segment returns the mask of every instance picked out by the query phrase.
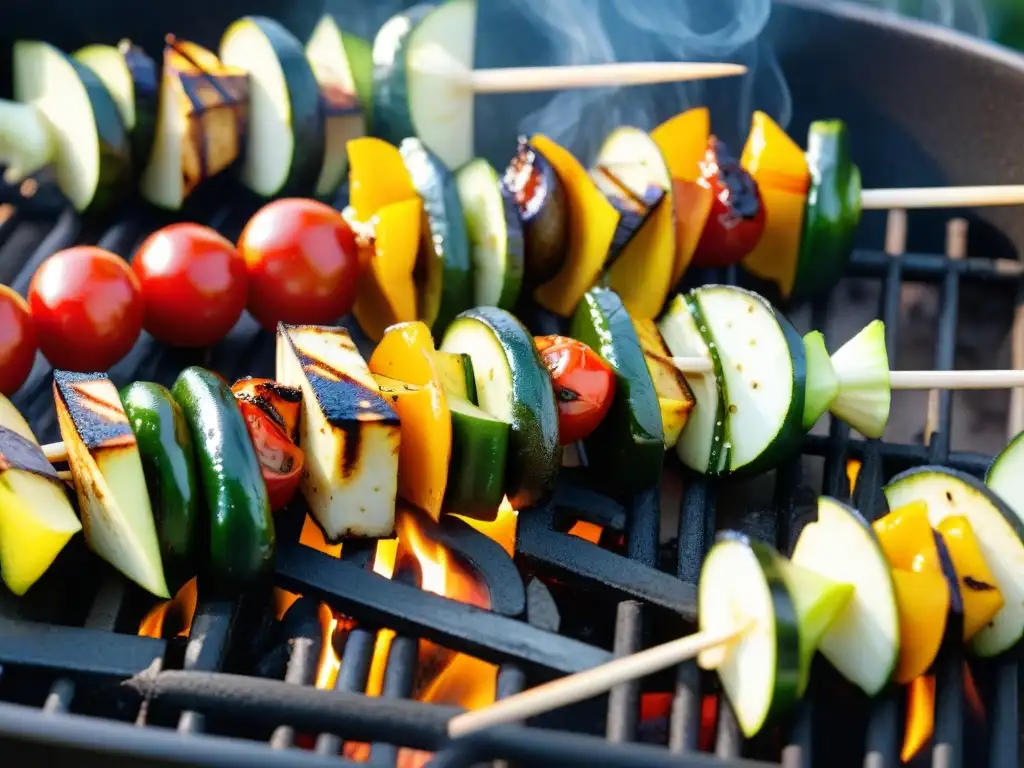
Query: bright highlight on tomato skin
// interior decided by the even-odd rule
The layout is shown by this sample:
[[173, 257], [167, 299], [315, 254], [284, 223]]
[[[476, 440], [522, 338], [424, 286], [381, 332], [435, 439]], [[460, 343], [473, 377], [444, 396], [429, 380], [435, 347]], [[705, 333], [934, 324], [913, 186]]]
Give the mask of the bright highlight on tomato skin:
[[560, 336], [543, 336], [535, 338], [535, 343], [550, 374], [559, 410], [559, 430], [560, 442], [564, 445], [576, 442], [590, 435], [608, 412], [615, 394], [616, 382], [614, 372], [589, 346], [572, 338]]
[[125, 261], [115, 254], [94, 246], [80, 246], [58, 252], [44, 261], [33, 277], [28, 294], [28, 303], [40, 349], [54, 368], [80, 372], [103, 371], [113, 366], [130, 351], [142, 329], [143, 309], [139, 281]]

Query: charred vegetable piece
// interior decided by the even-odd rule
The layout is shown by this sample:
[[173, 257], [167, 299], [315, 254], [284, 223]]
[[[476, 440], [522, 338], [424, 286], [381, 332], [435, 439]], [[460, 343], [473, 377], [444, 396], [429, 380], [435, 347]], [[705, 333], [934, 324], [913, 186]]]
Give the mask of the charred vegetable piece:
[[347, 332], [343, 328], [320, 326], [292, 326], [280, 324], [277, 337], [277, 380], [302, 390], [303, 404], [299, 444], [306, 456], [306, 470], [300, 488], [312, 512], [330, 542], [346, 536], [385, 537], [393, 533], [400, 444], [399, 418], [394, 409], [381, 397], [378, 386]]
[[793, 564], [839, 583], [853, 585], [854, 593], [824, 634], [819, 647], [820, 651], [843, 676], [870, 696], [878, 693], [891, 679], [898, 663], [900, 644], [900, 620], [896, 593], [891, 567], [876, 533], [857, 511], [829, 497], [820, 497], [818, 504], [818, 519], [804, 527], [797, 541], [792, 557]]
[[231, 166], [241, 153], [247, 129], [250, 94], [248, 75], [241, 69], [225, 66], [212, 52], [193, 43], [172, 40], [164, 51], [155, 139], [148, 164], [142, 174], [140, 191], [146, 200], [161, 208], [177, 210], [200, 183]]
[[595, 288], [588, 291], [576, 312], [571, 323], [571, 335], [590, 346], [614, 372], [616, 379], [615, 395], [610, 411], [585, 443], [589, 465], [596, 479], [611, 486], [616, 494], [627, 495], [645, 490], [657, 484], [661, 475], [664, 446], [664, 437], [659, 403], [640, 343], [630, 317], [618, 295], [610, 289]]
[[252, 403], [269, 416], [276, 425], [281, 428], [293, 443], [298, 443], [302, 403], [301, 390], [296, 387], [286, 386], [272, 379], [247, 377], [237, 380], [231, 389], [239, 401]]
[[530, 146], [545, 157], [551, 165], [564, 187], [569, 211], [569, 238], [564, 260], [557, 274], [534, 290], [534, 297], [541, 306], [562, 317], [571, 316], [585, 292], [597, 283], [602, 271], [618, 225], [619, 215], [572, 154], [545, 136], [535, 134], [530, 140]]
[[924, 501], [927, 505], [929, 520], [933, 527], [940, 526], [946, 518], [964, 516], [969, 521], [985, 561], [1004, 599], [1004, 605], [991, 622], [973, 636], [969, 647], [978, 655], [984, 657], [994, 656], [1016, 645], [1024, 634], [1024, 521], [996, 495], [994, 482], [991, 490], [972, 477], [948, 468], [927, 466], [908, 470], [894, 477], [884, 489], [890, 507], [898, 507], [913, 501]]
[[522, 226], [524, 242], [524, 282], [531, 288], [553, 279], [563, 266], [569, 246], [571, 212], [566, 190], [554, 168], [543, 152], [534, 147], [524, 135], [518, 139], [517, 150], [505, 172], [502, 182], [503, 186], [512, 196], [517, 206]]
[[415, 198], [386, 205], [378, 210], [372, 221], [373, 239], [367, 247], [371, 252], [359, 278], [359, 284], [353, 309], [354, 316], [362, 329], [371, 340], [380, 341], [387, 328], [397, 323], [412, 321], [417, 318], [418, 304], [415, 270], [421, 247], [421, 227], [424, 219], [422, 202]]
[[[621, 175], [619, 169], [598, 165], [591, 170], [591, 176], [620, 216], [606, 262], [606, 267], [610, 267], [637, 233], [643, 227], [665, 197], [665, 190], [656, 185], [648, 185], [643, 192], [634, 191]], [[635, 175], [627, 172], [626, 176]]]
[[676, 225], [676, 252], [671, 285], [677, 285], [691, 262], [711, 211], [714, 200], [711, 187], [699, 184], [701, 161], [705, 155], [710, 135], [710, 116], [706, 106], [688, 110], [662, 123], [651, 132], [651, 137], [662, 152], [671, 174]]
[[200, 507], [198, 483], [192, 439], [183, 411], [166, 388], [158, 384], [147, 382], [134, 382], [120, 391], [119, 396], [137, 442], [153, 512], [164, 571], [170, 592], [175, 595], [183, 584], [195, 575], [198, 564], [197, 547]]
[[658, 399], [661, 412], [666, 451], [676, 445], [680, 435], [687, 422], [696, 402], [686, 379], [672, 361], [672, 355], [653, 320], [634, 319], [633, 322]]
[[494, 168], [484, 159], [478, 158], [459, 170], [456, 176], [458, 192], [466, 220], [470, 240], [473, 266], [473, 301], [476, 306], [496, 306], [510, 310], [518, 298], [524, 275], [524, 237], [517, 205], [513, 196], [502, 184]]
[[398, 495], [436, 520], [440, 518], [448, 474], [452, 447], [452, 420], [440, 374], [435, 362], [435, 347], [429, 328], [423, 322], [409, 322], [390, 327], [367, 363], [371, 372], [405, 384], [413, 385], [413, 389], [390, 387], [388, 392], [381, 391], [382, 397], [397, 413], [401, 423], [401, 438], [398, 475]]
[[263, 410], [250, 401], [239, 400], [239, 406], [246, 423], [250, 437], [260, 465], [262, 477], [266, 487], [271, 511], [277, 511], [290, 502], [298, 488], [304, 466], [304, 452], [290, 440], [281, 427]]
[[327, 199], [334, 195], [343, 183], [348, 164], [346, 145], [349, 140], [363, 136], [369, 123], [372, 104], [372, 54], [370, 45], [366, 40], [340, 30], [331, 14], [325, 14], [318, 23], [310, 37], [305, 49], [305, 53], [319, 86], [321, 106], [324, 113], [324, 145], [322, 166], [316, 188], [316, 196]]
[[711, 190], [713, 202], [692, 261], [693, 265], [703, 267], [720, 267], [738, 263], [750, 253], [760, 240], [766, 224], [766, 217], [756, 182], [729, 151], [724, 142], [713, 136], [709, 140], [705, 155], [699, 164], [700, 174], [697, 183]]
[[477, 8], [475, 0], [451, 0], [442, 4], [419, 3], [392, 17], [381, 26], [373, 43], [373, 101], [374, 133], [395, 144], [410, 136], [416, 136], [454, 172], [473, 158], [473, 93], [471, 89], [452, 87], [451, 67], [467, 72], [473, 69]]
[[194, 366], [184, 370], [174, 383], [172, 394], [182, 409], [194, 439], [197, 462], [208, 518], [209, 530], [204, 538], [209, 548], [200, 571], [202, 579], [214, 590], [227, 594], [259, 584], [272, 573], [276, 536], [266, 485], [263, 480], [260, 463], [239, 405], [226, 382], [213, 372]]
[[133, 162], [140, 170], [149, 158], [155, 135], [159, 87], [159, 74], [155, 62], [140, 47], [133, 44], [130, 40], [124, 39], [116, 46], [98, 44], [86, 46], [75, 53], [73, 58], [89, 67], [103, 83], [118, 107], [122, 120], [131, 140]]
[[899, 657], [894, 676], [896, 683], [904, 684], [927, 672], [937, 656], [945, 636], [952, 597], [951, 587], [943, 573], [935, 537], [928, 520], [927, 506], [919, 501], [895, 509], [872, 524], [892, 569], [892, 577], [899, 614]]
[[978, 541], [966, 516], [954, 515], [944, 519], [936, 527], [944, 542], [951, 558], [964, 606], [963, 639], [968, 642], [983, 628], [988, 625], [1006, 603], [990, 569], [985, 561]]
[[559, 412], [559, 435], [562, 446], [574, 443], [587, 437], [597, 428], [611, 407], [616, 389], [616, 379], [611, 367], [588, 346], [582, 342], [562, 336], [543, 336], [535, 338], [535, 342], [551, 377]]
[[104, 373], [82, 374], [58, 370], [54, 372], [54, 396], [60, 432], [65, 445], [83, 519], [86, 540], [92, 550], [127, 577], [158, 597], [170, 598], [162, 567], [160, 548], [138, 444], [114, 385]]
[[472, 306], [472, 273], [469, 235], [455, 179], [442, 162], [416, 138], [405, 138], [399, 149], [415, 190], [423, 202], [427, 226], [421, 233], [421, 244], [417, 265], [417, 274], [423, 276], [419, 282], [418, 315], [435, 332], [442, 332], [459, 312]]
[[754, 275], [772, 284], [784, 300], [788, 300], [793, 291], [800, 253], [810, 176], [807, 160], [802, 150], [769, 116], [762, 112], [755, 112], [746, 144], [741, 157], [741, 165], [752, 176], [758, 187], [767, 219], [764, 232], [758, 243], [743, 262], [744, 267]]
[[52, 564], [68, 542], [82, 527], [66, 495], [62, 481], [44, 455], [28, 425], [10, 402], [0, 394], [0, 573], [7, 588], [15, 595], [24, 595]]
[[325, 112], [322, 108], [320, 85], [306, 57], [304, 47], [284, 26], [272, 19], [260, 16], [247, 16], [233, 23], [225, 32], [220, 43], [220, 58], [225, 66], [239, 69], [248, 73], [250, 85], [249, 116], [246, 147], [241, 168], [241, 179], [250, 190], [263, 197], [298, 195], [308, 196], [316, 191], [323, 165], [325, 148]]
[[652, 320], [660, 314], [671, 287], [676, 252], [675, 237], [676, 230], [671, 175], [660, 149], [650, 136], [639, 128], [623, 127], [613, 132], [605, 141], [598, 154], [598, 165], [613, 169], [637, 198], [646, 199], [654, 188], [662, 190], [664, 199], [654, 210], [646, 223], [626, 245], [608, 271], [607, 285], [618, 293], [631, 316]]
[[859, 169], [852, 161], [849, 146], [849, 131], [842, 120], [813, 121], [808, 132], [806, 159], [811, 179], [791, 299], [798, 301], [827, 293], [841, 277], [852, 252], [855, 232], [859, 224], [861, 211], [861, 182]]
[[505, 480], [505, 493], [514, 509], [523, 509], [542, 502], [553, 491], [560, 461], [558, 409], [549, 375], [529, 333], [512, 314], [494, 307], [480, 307], [463, 313], [453, 322], [442, 341], [441, 352], [467, 354], [472, 362], [479, 407], [495, 419], [509, 424], [509, 441]]
[[61, 191], [79, 213], [103, 213], [123, 200], [131, 186], [131, 143], [116, 103], [100, 78], [91, 68], [48, 43], [33, 41], [17, 41], [13, 47], [14, 97], [20, 104], [0, 101], [0, 161], [9, 166], [9, 172], [16, 177], [32, 173], [52, 163]]

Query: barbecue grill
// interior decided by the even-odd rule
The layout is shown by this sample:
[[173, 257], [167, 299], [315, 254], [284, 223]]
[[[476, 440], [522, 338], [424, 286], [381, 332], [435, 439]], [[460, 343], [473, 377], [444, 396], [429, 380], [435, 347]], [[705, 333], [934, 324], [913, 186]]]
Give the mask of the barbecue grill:
[[[71, 545], [26, 599], [0, 592], [0, 752], [6, 764], [278, 766], [419, 765], [412, 750], [431, 751], [433, 766], [469, 766], [500, 759], [514, 765], [665, 766], [788, 765], [898, 765], [903, 732], [902, 692], [867, 701], [821, 663], [798, 711], [772, 733], [745, 743], [724, 700], [709, 728], [714, 681], [691, 664], [524, 724], [502, 726], [448, 743], [444, 728], [456, 707], [414, 700], [415, 691], [457, 652], [496, 665], [499, 698], [667, 639], [692, 627], [699, 565], [717, 526], [739, 527], [788, 551], [820, 492], [850, 498], [852, 459], [859, 468], [852, 499], [870, 521], [884, 510], [880, 490], [888, 476], [915, 464], [940, 463], [981, 476], [991, 457], [952, 449], [952, 397], [945, 391], [930, 396], [921, 444], [853, 439], [842, 422], [807, 438], [803, 456], [779, 468], [773, 477], [721, 489], [667, 462], [663, 487], [622, 502], [597, 494], [572, 470], [563, 471], [554, 500], [545, 508], [519, 511], [513, 558], [494, 540], [458, 518], [423, 531], [483, 585], [490, 610], [429, 593], [422, 565], [397, 560], [390, 579], [373, 572], [381, 544], [345, 542], [340, 558], [303, 544], [304, 510], [297, 506], [278, 515], [277, 586], [300, 596], [285, 610], [268, 590], [230, 602], [198, 596], [187, 634], [187, 617], [152, 612], [152, 601], [79, 546]], [[779, 0], [767, 32], [793, 94], [795, 136], [815, 117], [838, 116], [849, 123], [864, 178], [875, 187], [1024, 182], [1018, 122], [1024, 100], [1024, 59], [953, 33], [840, 4]], [[965, 213], [866, 216], [848, 277], [877, 283], [889, 350], [896, 350], [901, 286], [910, 282], [936, 285], [941, 296], [933, 367], [952, 369], [962, 293], [981, 285], [990, 296], [1017, 297], [1023, 272], [1016, 249], [1024, 243], [1024, 220], [1013, 210], [988, 210], [983, 217]], [[974, 664], [983, 716], [965, 695], [961, 655], [946, 650], [937, 665], [934, 737], [919, 761], [936, 766], [1017, 766], [1021, 752], [1019, 649], [989, 664]], [[109, 222], [81, 222], [43, 180], [0, 191], [0, 279], [24, 294], [34, 270], [48, 255], [75, 243], [95, 243], [129, 258], [142, 237], [170, 220], [140, 204], [130, 206]], [[185, 364], [207, 364], [230, 380], [243, 375], [273, 375], [273, 339], [246, 315], [220, 345], [201, 353], [165, 349], [146, 335], [110, 373], [116, 383], [149, 379], [169, 384]], [[233, 240], [259, 203], [223, 179], [191, 200], [181, 217], [210, 224]], [[58, 439], [48, 369], [41, 360], [15, 401], [42, 441]], [[317, 686], [326, 642], [340, 660], [332, 687]], [[500, 163], [514, 136], [491, 131], [480, 145]], [[213, 19], [191, 20], [183, 13], [181, 34], [209, 40]], [[1024, 323], [1013, 322], [1014, 365], [1024, 366]], [[1024, 401], [1012, 398], [1007, 432], [1024, 429]], [[827, 327], [829, 302], [823, 298], [810, 312], [813, 328]], [[709, 88], [712, 111], [733, 92]], [[256, 8], [256, 4], [227, 3], [232, 17]], [[111, 17], [109, 39], [126, 34]], [[27, 11], [23, 28], [41, 34]], [[704, 277], [734, 282], [734, 272]]]

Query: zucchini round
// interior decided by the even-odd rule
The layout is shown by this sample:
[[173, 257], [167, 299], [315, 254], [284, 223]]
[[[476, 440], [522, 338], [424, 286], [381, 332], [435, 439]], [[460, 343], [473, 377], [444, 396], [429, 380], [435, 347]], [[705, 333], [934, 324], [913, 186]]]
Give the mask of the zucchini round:
[[242, 182], [256, 194], [266, 197], [312, 194], [316, 188], [324, 158], [325, 140], [324, 118], [320, 101], [320, 87], [301, 44], [288, 30], [272, 19], [256, 16], [239, 19], [224, 33], [220, 45], [220, 59], [225, 66], [238, 68], [248, 72], [250, 80], [248, 134], [241, 174]]
[[469, 354], [472, 362], [479, 407], [494, 417], [509, 424], [509, 444], [505, 480], [505, 494], [514, 508], [521, 509], [538, 504], [553, 491], [561, 456], [558, 429], [558, 411], [549, 375], [529, 333], [515, 317], [503, 310], [493, 307], [481, 307], [461, 313], [450, 326], [440, 346], [442, 352]]

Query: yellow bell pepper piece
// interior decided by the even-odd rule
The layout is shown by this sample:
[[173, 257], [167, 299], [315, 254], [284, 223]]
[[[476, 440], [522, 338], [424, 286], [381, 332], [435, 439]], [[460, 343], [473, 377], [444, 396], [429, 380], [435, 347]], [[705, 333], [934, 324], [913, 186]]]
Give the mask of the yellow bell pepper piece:
[[803, 150], [766, 114], [758, 111], [754, 113], [750, 133], [741, 157], [741, 164], [757, 182], [767, 217], [766, 227], [761, 239], [743, 263], [750, 272], [777, 285], [783, 297], [788, 298], [792, 290], [797, 269], [810, 174]]
[[16, 595], [23, 595], [48, 569], [67, 543], [82, 527], [69, 502], [60, 482], [18, 467], [23, 460], [24, 443], [14, 446], [23, 439], [39, 450], [37, 458], [41, 463], [46, 461], [29, 426], [8, 399], [0, 395], [0, 455], [0, 568], [5, 585]]
[[660, 124], [650, 133], [664, 157], [672, 178], [672, 199], [675, 215], [675, 260], [670, 285], [675, 286], [685, 273], [692, 259], [709, 216], [714, 200], [714, 190], [696, 183], [700, 173], [699, 164], [705, 153], [710, 135], [710, 115], [706, 106], [685, 111]]
[[936, 529], [942, 534], [955, 569], [964, 604], [964, 642], [968, 641], [991, 621], [1004, 605], [1004, 598], [996, 580], [986, 562], [968, 519], [963, 516], [950, 516], [940, 522]]
[[373, 220], [375, 235], [373, 244], [361, 274], [353, 313], [363, 331], [374, 341], [380, 341], [389, 325], [417, 319], [417, 293], [414, 274], [419, 246], [423, 215], [422, 204], [418, 197], [384, 206], [377, 213]]
[[369, 369], [373, 374], [397, 381], [400, 386], [385, 387], [378, 382], [382, 395], [399, 415], [402, 435], [399, 457], [398, 493], [406, 501], [422, 510], [436, 521], [440, 517], [447, 481], [452, 443], [451, 416], [439, 373], [434, 363], [434, 343], [429, 328], [422, 321], [400, 323], [388, 329], [368, 362]]
[[550, 311], [565, 317], [570, 316], [585, 293], [596, 283], [604, 265], [619, 219], [619, 214], [596, 186], [587, 172], [571, 153], [545, 136], [537, 134], [530, 139], [530, 145], [548, 161], [564, 186], [568, 203], [570, 220], [569, 249], [563, 266], [555, 277], [535, 289], [534, 296], [538, 303]]
[[887, 558], [893, 567], [892, 575], [899, 614], [900, 636], [900, 653], [895, 676], [897, 683], [907, 683], [925, 673], [938, 654], [945, 632], [951, 601], [950, 586], [942, 570], [934, 534], [928, 521], [927, 506], [924, 502], [916, 502], [892, 511], [872, 524]]
[[346, 146], [349, 160], [350, 204], [358, 221], [367, 222], [383, 207], [395, 203], [418, 198], [409, 173], [398, 149], [384, 140], [368, 137], [349, 140]]
[[665, 449], [672, 448], [677, 442], [682, 431], [695, 404], [695, 399], [684, 376], [672, 362], [671, 356], [653, 320], [634, 319], [633, 322], [659, 402], [663, 425]]

